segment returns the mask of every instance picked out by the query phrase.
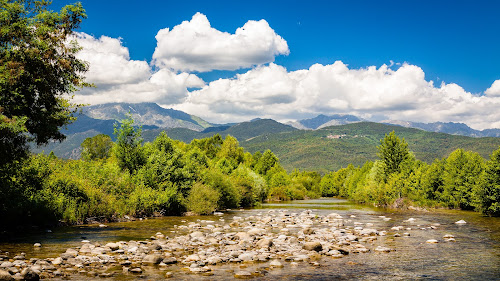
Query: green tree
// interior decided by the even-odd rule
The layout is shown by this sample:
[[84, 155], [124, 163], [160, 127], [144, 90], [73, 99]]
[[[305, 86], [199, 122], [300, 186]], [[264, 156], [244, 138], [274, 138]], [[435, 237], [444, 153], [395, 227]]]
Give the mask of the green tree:
[[482, 157], [477, 153], [463, 150], [464, 149], [457, 149], [449, 155], [444, 166], [443, 180], [444, 184], [441, 200], [450, 207], [465, 209], [473, 209], [474, 205], [473, 198], [473, 191], [479, 183], [480, 176], [484, 168], [483, 165], [484, 165]]
[[279, 160], [270, 150], [266, 150], [262, 156], [258, 158], [258, 160], [254, 167], [254, 169], [257, 173], [265, 176], [270, 169], [277, 164], [279, 165]]
[[391, 174], [402, 171], [402, 166], [406, 161], [411, 160], [412, 156], [408, 148], [408, 143], [403, 139], [399, 139], [393, 130], [389, 135], [386, 134], [384, 138], [380, 142], [380, 146], [377, 147], [378, 151], [378, 155], [384, 164], [384, 172], [387, 178]]
[[500, 216], [500, 147], [490, 155], [490, 160], [486, 164], [485, 172], [484, 172], [481, 183], [478, 187], [476, 194], [477, 208], [482, 212], [488, 215], [493, 216]]
[[93, 137], [87, 138], [82, 142], [81, 147], [82, 148], [81, 157], [84, 160], [88, 161], [101, 159], [105, 159], [109, 157], [113, 146], [113, 143], [110, 136], [104, 134], [100, 134]]
[[87, 86], [82, 75], [88, 70], [88, 66], [84, 61], [77, 59], [75, 54], [80, 50], [75, 40], [69, 43], [70, 36], [86, 16], [81, 4], [69, 5], [62, 8], [60, 12], [54, 12], [49, 10], [50, 1], [18, 0], [0, 0], [0, 129], [1, 133], [0, 144], [0, 151], [14, 152], [1, 157], [3, 162], [15, 161], [16, 156], [21, 155], [23, 150], [27, 150], [26, 142], [33, 140], [39, 145], [48, 143], [52, 139], [61, 141], [66, 137], [58, 130], [76, 119], [72, 114], [81, 106], [70, 103], [69, 94], [75, 91], [80, 87]]
[[114, 148], [114, 153], [118, 161], [120, 168], [124, 170], [128, 170], [131, 174], [138, 169], [147, 161], [143, 149], [142, 144], [143, 140], [141, 136], [142, 130], [141, 128], [136, 129], [133, 127], [134, 121], [130, 115], [128, 115], [128, 119], [122, 120], [121, 125], [118, 129], [118, 124], [115, 124], [114, 133], [117, 139]]

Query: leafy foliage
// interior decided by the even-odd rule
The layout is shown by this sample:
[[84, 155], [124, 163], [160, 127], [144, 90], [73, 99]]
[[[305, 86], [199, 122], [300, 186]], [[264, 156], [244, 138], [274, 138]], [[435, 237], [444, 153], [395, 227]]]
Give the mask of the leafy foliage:
[[113, 143], [110, 136], [102, 134], [100, 134], [90, 138], [87, 138], [82, 142], [81, 147], [82, 147], [81, 158], [88, 161], [108, 158], [110, 156], [112, 147], [113, 147]]
[[[75, 91], [78, 87], [87, 86], [82, 75], [88, 68], [86, 63], [76, 58], [75, 54], [80, 50], [76, 41], [68, 41], [73, 31], [78, 28], [81, 22], [86, 16], [81, 4], [69, 5], [62, 8], [60, 12], [49, 11], [49, 1], [19, 0], [21, 1], [0, 0], [0, 120], [3, 131], [10, 127], [4, 124], [12, 124], [10, 132], [14, 137], [23, 131], [29, 132], [37, 144], [46, 144], [50, 139], [63, 140], [64, 136], [58, 129], [74, 120], [72, 114], [78, 109], [79, 105], [71, 104], [66, 95]], [[15, 130], [20, 126], [24, 130]]]
[[116, 144], [114, 148], [114, 153], [118, 161], [119, 166], [123, 169], [128, 171], [131, 173], [135, 172], [138, 169], [145, 163], [145, 156], [143, 151], [142, 144], [143, 140], [141, 136], [141, 128], [136, 129], [133, 127], [134, 121], [129, 115], [129, 118], [122, 121], [120, 127], [115, 126], [115, 134], [117, 139]]

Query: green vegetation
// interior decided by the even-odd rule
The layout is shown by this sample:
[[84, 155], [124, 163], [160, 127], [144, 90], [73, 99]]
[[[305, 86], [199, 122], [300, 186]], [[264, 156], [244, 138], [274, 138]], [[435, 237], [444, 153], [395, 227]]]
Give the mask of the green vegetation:
[[405, 140], [401, 140], [392, 132], [380, 141], [379, 152], [380, 160], [368, 161], [361, 167], [350, 166], [325, 175], [321, 181], [322, 194], [326, 196], [341, 196], [363, 203], [372, 203], [376, 205], [401, 207], [408, 204], [422, 206], [441, 207], [480, 211], [488, 215], [496, 216], [500, 215], [499, 209], [500, 193], [500, 147], [492, 154], [489, 161], [485, 161], [478, 153], [458, 149], [454, 151], [447, 157], [429, 164], [415, 159], [412, 155]]
[[133, 121], [130, 117], [115, 128], [116, 142], [111, 142], [110, 136], [100, 135], [85, 139], [82, 144], [82, 160], [63, 160], [52, 155], [34, 155], [20, 162], [22, 169], [12, 170], [10, 174], [3, 174], [2, 183], [9, 184], [8, 188], [2, 189], [1, 218], [3, 227], [21, 222], [38, 224], [59, 221], [66, 223], [83, 223], [92, 218], [112, 220], [125, 216], [144, 216], [178, 214], [188, 211], [200, 214], [209, 214], [216, 210], [253, 206], [269, 198], [287, 200], [321, 196], [320, 177], [319, 173], [295, 171], [289, 175], [281, 165], [278, 158], [270, 151], [252, 154], [245, 152], [235, 137], [228, 136], [224, 139], [218, 135], [203, 139], [196, 139], [188, 144], [173, 140], [163, 133], [151, 142], [143, 143], [140, 128], [133, 127]]
[[75, 40], [68, 44], [69, 37], [86, 16], [81, 4], [64, 6], [60, 12], [53, 12], [48, 9], [49, 1], [13, 0], [0, 0], [0, 138], [1, 164], [10, 165], [26, 156], [28, 147], [27, 143], [32, 140], [38, 145], [45, 144], [52, 140], [61, 141], [66, 137], [58, 130], [76, 119], [72, 116], [80, 105], [72, 104], [66, 96], [78, 88], [89, 85], [84, 82], [83, 74], [89, 69], [85, 62], [77, 59], [74, 55], [80, 50]]

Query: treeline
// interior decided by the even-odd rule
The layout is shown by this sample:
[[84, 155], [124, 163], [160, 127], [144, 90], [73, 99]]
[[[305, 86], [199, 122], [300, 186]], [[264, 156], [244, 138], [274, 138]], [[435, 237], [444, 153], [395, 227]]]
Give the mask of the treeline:
[[153, 142], [143, 143], [140, 129], [133, 127], [133, 119], [122, 121], [121, 127], [115, 127], [116, 143], [108, 135], [98, 135], [82, 142], [82, 156], [80, 160], [63, 160], [52, 155], [33, 155], [24, 160], [15, 161], [0, 168], [0, 199], [1, 225], [53, 223], [59, 221], [66, 223], [84, 223], [89, 219], [114, 220], [126, 215], [138, 217], [157, 215], [176, 215], [188, 212], [207, 214], [222, 209], [254, 206], [269, 198], [283, 200], [321, 197], [320, 183], [321, 179], [320, 173], [295, 171], [289, 174], [280, 164], [279, 159], [269, 150], [252, 154], [245, 152], [234, 137], [228, 136], [223, 140], [219, 135], [194, 141], [188, 144], [170, 139], [165, 133], [160, 134]]
[[350, 165], [337, 171], [325, 175], [321, 181], [322, 196], [339, 196], [352, 199], [362, 203], [371, 203], [381, 206], [391, 206], [398, 207], [412, 205], [428, 207], [441, 207], [468, 210], [475, 210], [491, 216], [500, 216], [500, 148], [492, 153], [489, 160], [485, 161], [478, 153], [457, 149], [444, 159], [437, 159], [430, 165], [416, 159], [410, 151], [404, 139], [399, 139], [393, 131], [383, 139], [378, 147], [379, 160], [366, 162], [361, 168]]

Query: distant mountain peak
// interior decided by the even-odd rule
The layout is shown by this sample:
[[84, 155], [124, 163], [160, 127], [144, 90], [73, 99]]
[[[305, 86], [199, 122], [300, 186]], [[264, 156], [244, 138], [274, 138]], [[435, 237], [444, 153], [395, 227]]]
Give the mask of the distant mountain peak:
[[213, 125], [198, 117], [173, 109], [164, 108], [155, 103], [110, 103], [106, 104], [103, 104], [91, 106], [84, 108], [83, 113], [94, 119], [109, 120], [115, 120], [119, 121], [127, 118], [129, 112], [137, 125], [154, 126], [161, 128], [187, 128], [198, 131], [202, 130]]
[[359, 122], [364, 121], [364, 120], [356, 116], [347, 114], [336, 114], [330, 115], [320, 114], [313, 118], [305, 119], [293, 122], [286, 123], [298, 129], [314, 129], [312, 130], [320, 129], [325, 127], [338, 125], [342, 125]]
[[472, 137], [500, 137], [500, 129], [489, 129], [480, 131], [471, 128], [467, 125], [463, 123], [457, 122], [442, 122], [424, 123], [408, 121], [394, 120], [384, 120], [379, 123], [381, 123], [401, 126], [403, 127], [420, 129], [425, 131], [445, 133], [455, 135], [460, 135]]

